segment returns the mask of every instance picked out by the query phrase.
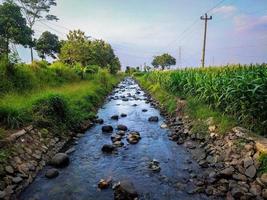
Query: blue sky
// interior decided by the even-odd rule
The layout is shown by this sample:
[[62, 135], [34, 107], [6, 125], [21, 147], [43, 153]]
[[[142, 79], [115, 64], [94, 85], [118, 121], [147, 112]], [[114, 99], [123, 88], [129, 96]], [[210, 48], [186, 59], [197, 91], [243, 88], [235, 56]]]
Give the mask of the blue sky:
[[[215, 6], [218, 5], [208, 13], [214, 17], [208, 24], [207, 54], [206, 61], [207, 65], [223, 65], [229, 63], [244, 63], [267, 62], [267, 0], [226, 0], [219, 4], [220, 0], [100, 0], [57, 0], [58, 6], [52, 9], [51, 13], [56, 15], [61, 19], [57, 22], [44, 22], [36, 24], [35, 28], [37, 37], [45, 30], [49, 30], [59, 35], [63, 40], [69, 29], [80, 29], [86, 32], [86, 34], [95, 38], [103, 39], [111, 43], [116, 53], [119, 57], [123, 65], [137, 66], [145, 63], [150, 64], [154, 56], [166, 52], [171, 54], [178, 59], [179, 51], [179, 46], [181, 46], [181, 53], [182, 61], [177, 65], [190, 66], [199, 66], [200, 64], [203, 36], [204, 22], [200, 20], [200, 16]], [[29, 61], [30, 54], [28, 50], [19, 48], [19, 52], [24, 61]]]

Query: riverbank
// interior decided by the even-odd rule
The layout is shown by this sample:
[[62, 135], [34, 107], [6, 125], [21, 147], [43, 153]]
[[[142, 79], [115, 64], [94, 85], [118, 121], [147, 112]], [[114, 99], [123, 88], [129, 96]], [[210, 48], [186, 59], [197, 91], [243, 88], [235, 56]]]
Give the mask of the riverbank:
[[7, 123], [2, 123], [0, 143], [1, 148], [0, 151], [0, 199], [7, 199], [14, 198], [29, 184], [33, 181], [36, 175], [46, 164], [70, 139], [78, 137], [93, 125], [94, 120], [97, 109], [101, 106], [105, 98], [123, 77], [119, 75], [111, 75], [107, 73], [100, 73], [92, 76], [90, 80], [79, 81], [72, 83], [65, 84], [59, 87], [53, 87], [45, 88], [25, 94], [14, 93], [5, 95], [0, 101], [0, 111], [2, 119], [6, 117], [8, 123], [13, 123], [26, 128], [8, 129]]
[[226, 198], [227, 199], [267, 199], [266, 146], [263, 142], [267, 140], [259, 136], [255, 136], [245, 129], [240, 127], [236, 127], [234, 120], [217, 112], [212, 110], [207, 106], [194, 102], [194, 99], [180, 99], [174, 95], [169, 93], [158, 84], [153, 83], [141, 76], [137, 76], [136, 78], [141, 86], [150, 93], [155, 100], [155, 105], [165, 114], [168, 121], [168, 125], [172, 132], [169, 136], [170, 140], [174, 141], [179, 145], [185, 146], [202, 168], [205, 175], [196, 179], [195, 182], [198, 183], [192, 193], [204, 193], [208, 195]]

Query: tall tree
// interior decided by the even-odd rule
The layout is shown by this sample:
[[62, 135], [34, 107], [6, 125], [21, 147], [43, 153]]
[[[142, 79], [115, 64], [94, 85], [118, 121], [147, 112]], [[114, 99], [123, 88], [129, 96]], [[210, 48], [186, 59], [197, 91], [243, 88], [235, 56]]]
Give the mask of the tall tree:
[[152, 62], [152, 64], [154, 67], [155, 68], [161, 67], [162, 71], [163, 70], [167, 67], [168, 68], [171, 66], [176, 64], [176, 59], [170, 55], [166, 53], [164, 54], [163, 54], [159, 56], [155, 56]]
[[[56, 0], [7, 0], [9, 1], [13, 1], [19, 5], [22, 9], [24, 15], [27, 21], [27, 23], [31, 30], [33, 30], [33, 27], [37, 20], [43, 20], [41, 19], [52, 20], [58, 20], [58, 18], [56, 16], [48, 14], [49, 13], [52, 6], [56, 6]], [[33, 46], [34, 42], [32, 42], [32, 46], [30, 47], [31, 51], [31, 59], [33, 62]]]
[[102, 40], [89, 40], [85, 33], [79, 30], [70, 31], [70, 32], [67, 36], [68, 40], [64, 41], [62, 47], [61, 47], [59, 56], [62, 61], [71, 64], [80, 63], [84, 66], [91, 65], [97, 65], [103, 68], [108, 68], [111, 73], [116, 73], [121, 67], [120, 61], [116, 56], [110, 44], [109, 44]]
[[39, 39], [36, 42], [36, 46], [35, 48], [38, 53], [39, 56], [43, 59], [45, 59], [46, 55], [49, 56], [53, 57], [51, 58], [56, 58], [56, 56], [55, 54], [59, 53], [60, 47], [60, 43], [57, 35], [53, 34], [48, 31], [44, 32], [43, 32]]
[[15, 4], [11, 2], [6, 2], [1, 5], [0, 6], [0, 40], [1, 44], [0, 47], [3, 48], [0, 52], [1, 52], [6, 55], [7, 60], [8, 59], [8, 55], [10, 51], [9, 47], [10, 43], [16, 44], [20, 44], [26, 47], [30, 45], [31, 45], [31, 37], [32, 33], [31, 29], [27, 26], [25, 18], [23, 18], [20, 7], [19, 7]]

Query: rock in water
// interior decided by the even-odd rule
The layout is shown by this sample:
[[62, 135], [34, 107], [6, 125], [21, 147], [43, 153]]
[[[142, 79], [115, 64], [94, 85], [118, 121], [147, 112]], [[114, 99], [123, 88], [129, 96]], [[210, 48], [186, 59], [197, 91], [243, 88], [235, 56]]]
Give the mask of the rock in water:
[[108, 153], [112, 153], [112, 151], [116, 148], [114, 146], [109, 144], [105, 144], [104, 146], [103, 144], [102, 150], [103, 152]]
[[48, 179], [51, 179], [56, 177], [60, 174], [59, 173], [57, 169], [51, 169], [47, 170], [47, 171], [45, 175]]
[[128, 130], [127, 126], [123, 125], [118, 125], [117, 128], [118, 130], [127, 131]]
[[150, 117], [149, 117], [148, 121], [153, 122], [158, 122], [159, 120], [158, 116], [152, 116]]
[[107, 189], [109, 186], [110, 185], [109, 182], [103, 179], [101, 179], [98, 184], [98, 188], [103, 189]]
[[146, 109], [142, 109], [142, 112], [147, 112], [149, 110]]
[[127, 114], [123, 113], [122, 112], [121, 117], [127, 117]]
[[116, 120], [120, 119], [119, 118], [119, 116], [117, 115], [113, 115], [111, 118], [111, 119]]
[[113, 127], [109, 125], [105, 125], [107, 126], [102, 126], [102, 132], [110, 133], [113, 132]]
[[133, 132], [135, 131], [131, 132], [130, 132], [127, 138], [127, 141], [131, 144], [137, 144], [141, 138], [140, 135], [140, 133], [138, 132]]
[[50, 162], [50, 163], [52, 166], [62, 168], [68, 166], [70, 161], [68, 155], [64, 153], [59, 153], [55, 155]]
[[104, 120], [99, 118], [94, 121], [99, 124], [103, 124], [104, 122]]
[[126, 181], [121, 181], [115, 188], [115, 192], [114, 199], [117, 200], [134, 200], [138, 198], [138, 194], [135, 187], [132, 182]]

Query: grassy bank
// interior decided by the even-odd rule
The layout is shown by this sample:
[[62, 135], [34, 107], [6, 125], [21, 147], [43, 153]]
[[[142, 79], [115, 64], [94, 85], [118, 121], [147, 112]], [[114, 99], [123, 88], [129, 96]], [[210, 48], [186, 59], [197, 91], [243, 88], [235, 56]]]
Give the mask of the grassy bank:
[[237, 66], [214, 67], [197, 69], [188, 69], [164, 72], [153, 72], [146, 74], [141, 78], [153, 85], [159, 84], [162, 89], [170, 94], [187, 99], [189, 103], [189, 107], [202, 107], [204, 111], [194, 112], [192, 114], [198, 117], [199, 113], [204, 113], [200, 115], [205, 115], [209, 110], [216, 111], [226, 116], [230, 116], [239, 124], [254, 131], [262, 134], [266, 134], [267, 113], [267, 100], [266, 96], [267, 92], [267, 67], [264, 63], [263, 65]]
[[[29, 85], [11, 84], [6, 84], [1, 94], [0, 105], [0, 122], [2, 129], [15, 129], [32, 123], [38, 126], [50, 129], [58, 135], [65, 130], [70, 128], [74, 129], [80, 123], [84, 120], [92, 117], [95, 113], [96, 109], [102, 102], [104, 98], [121, 79], [121, 75], [112, 75], [105, 70], [100, 70], [81, 76], [79, 71], [74, 67], [70, 68], [62, 64], [57, 63], [51, 66], [29, 65], [12, 66], [15, 74], [7, 76], [2, 69], [2, 74], [5, 79], [0, 83], [9, 83], [15, 76], [18, 82], [25, 82]], [[2, 138], [5, 131], [1, 130]], [[19, 78], [18, 74], [22, 75]]]

